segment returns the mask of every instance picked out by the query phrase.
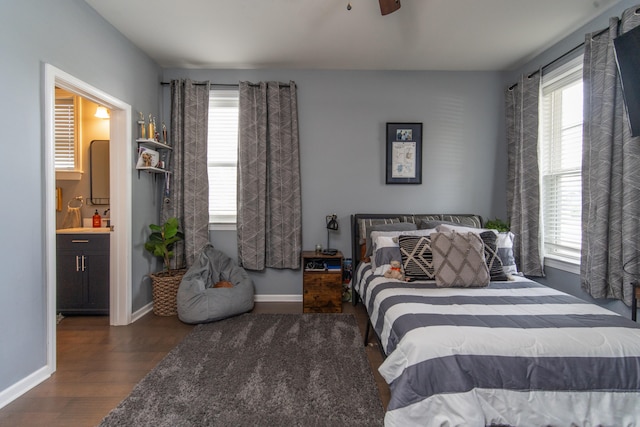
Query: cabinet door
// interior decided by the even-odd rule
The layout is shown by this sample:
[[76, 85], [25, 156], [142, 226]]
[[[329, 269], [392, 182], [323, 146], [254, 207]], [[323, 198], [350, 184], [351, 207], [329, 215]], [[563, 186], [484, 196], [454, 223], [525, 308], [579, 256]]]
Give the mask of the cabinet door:
[[57, 281], [56, 285], [57, 293], [57, 312], [64, 312], [68, 310], [74, 310], [83, 304], [84, 296], [83, 273], [81, 270], [81, 263], [80, 254], [74, 251], [62, 250], [58, 252], [56, 267], [56, 271]]
[[85, 257], [85, 282], [84, 289], [85, 293], [83, 301], [83, 308], [97, 314], [109, 314], [109, 252], [94, 252], [88, 253]]
[[303, 312], [314, 312], [337, 313], [342, 312], [341, 289], [341, 274], [337, 273], [329, 273], [305, 272], [303, 275]]

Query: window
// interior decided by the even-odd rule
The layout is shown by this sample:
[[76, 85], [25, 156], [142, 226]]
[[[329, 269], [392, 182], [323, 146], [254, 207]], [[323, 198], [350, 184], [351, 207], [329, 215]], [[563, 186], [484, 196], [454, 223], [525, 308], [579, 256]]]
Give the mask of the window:
[[237, 162], [239, 99], [239, 90], [211, 90], [209, 102], [208, 139], [208, 167], [209, 189], [209, 211], [210, 223], [225, 224], [236, 224], [237, 182]]
[[581, 245], [581, 198], [582, 134], [583, 112], [582, 56], [542, 76], [540, 165], [542, 188], [542, 218], [544, 253], [545, 258], [552, 258], [579, 265]]
[[[77, 119], [78, 113], [78, 97], [66, 91], [56, 88], [56, 92], [54, 110], [54, 164], [57, 175], [66, 174], [66, 179], [80, 179], [80, 157], [78, 147], [78, 139]], [[72, 176], [78, 174], [76, 178]]]

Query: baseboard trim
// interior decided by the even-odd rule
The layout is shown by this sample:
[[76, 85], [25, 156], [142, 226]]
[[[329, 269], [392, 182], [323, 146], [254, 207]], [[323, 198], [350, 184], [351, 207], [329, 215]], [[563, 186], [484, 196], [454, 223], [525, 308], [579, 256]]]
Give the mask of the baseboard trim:
[[302, 302], [303, 300], [302, 295], [296, 294], [291, 295], [285, 294], [257, 294], [253, 297], [255, 302]]
[[52, 372], [49, 366], [44, 366], [28, 376], [0, 392], [0, 408], [2, 408], [18, 398], [24, 394], [50, 377]]
[[132, 314], [131, 323], [135, 322], [141, 318], [145, 315], [152, 311], [153, 307], [153, 302], [151, 302], [139, 309], [133, 313]]

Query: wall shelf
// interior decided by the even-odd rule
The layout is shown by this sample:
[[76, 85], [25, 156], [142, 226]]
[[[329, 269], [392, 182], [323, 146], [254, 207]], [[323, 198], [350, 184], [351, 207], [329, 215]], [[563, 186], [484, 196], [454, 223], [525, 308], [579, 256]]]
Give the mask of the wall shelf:
[[135, 141], [139, 144], [145, 144], [149, 146], [161, 149], [165, 149], [172, 150], [173, 148], [172, 146], [162, 142], [157, 141], [153, 139], [145, 139], [139, 138]]
[[[173, 147], [165, 143], [151, 139], [138, 138], [136, 140], [139, 150], [141, 145], [161, 152], [164, 150], [172, 151]], [[140, 172], [145, 171], [148, 173], [154, 174], [154, 181], [157, 174], [162, 174], [166, 177], [172, 173], [169, 170], [162, 168], [151, 166], [136, 166], [136, 170], [138, 171], [138, 178], [140, 178]], [[161, 157], [167, 157], [162, 155], [161, 155]]]

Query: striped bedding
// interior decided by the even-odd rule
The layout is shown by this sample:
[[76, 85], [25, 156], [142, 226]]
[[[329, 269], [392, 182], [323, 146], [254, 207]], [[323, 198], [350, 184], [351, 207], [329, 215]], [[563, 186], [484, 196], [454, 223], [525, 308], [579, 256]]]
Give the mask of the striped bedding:
[[508, 282], [492, 282], [487, 288], [437, 288], [433, 282], [401, 282], [374, 275], [369, 264], [361, 263], [357, 268], [355, 288], [365, 305], [387, 357], [378, 370], [390, 386], [391, 397], [385, 418], [386, 426], [480, 426], [497, 425], [524, 426], [640, 426], [640, 330], [635, 322], [595, 305], [523, 278]]

